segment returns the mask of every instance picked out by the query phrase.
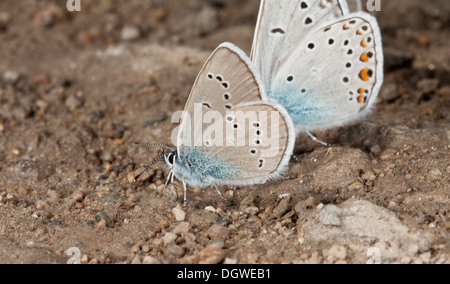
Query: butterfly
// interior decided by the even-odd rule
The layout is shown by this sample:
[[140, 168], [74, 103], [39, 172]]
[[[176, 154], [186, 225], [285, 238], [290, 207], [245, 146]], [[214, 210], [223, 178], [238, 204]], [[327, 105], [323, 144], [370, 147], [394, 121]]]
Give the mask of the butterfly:
[[[273, 99], [286, 108], [294, 123], [297, 134], [306, 132], [315, 140], [319, 142], [311, 132], [319, 130], [326, 130], [353, 122], [367, 115], [373, 107], [383, 82], [383, 53], [380, 29], [375, 17], [363, 12], [350, 12], [346, 0], [262, 0], [250, 58], [261, 78], [268, 97]], [[354, 6], [361, 7], [360, 1], [352, 2]]]
[[167, 179], [173, 181], [174, 177], [182, 182], [184, 191], [184, 201], [185, 205], [187, 185], [198, 187], [215, 187], [221, 196], [218, 186], [244, 186], [264, 183], [281, 177], [286, 170], [293, 151], [295, 140], [295, 130], [291, 118], [283, 107], [266, 96], [264, 88], [247, 55], [232, 43], [222, 43], [210, 56], [198, 75], [181, 116], [180, 124], [175, 130], [177, 148], [171, 148], [164, 145], [148, 143], [144, 145], [156, 145], [165, 147], [169, 150], [160, 156], [141, 173], [135, 180], [159, 159], [163, 159], [170, 172]]

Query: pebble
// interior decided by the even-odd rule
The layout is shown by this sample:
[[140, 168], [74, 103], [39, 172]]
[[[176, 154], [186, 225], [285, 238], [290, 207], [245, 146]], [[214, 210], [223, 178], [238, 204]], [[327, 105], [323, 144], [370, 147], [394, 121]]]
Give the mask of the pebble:
[[132, 264], [142, 264], [140, 256], [136, 255], [133, 259], [131, 263]]
[[347, 251], [345, 247], [340, 245], [334, 245], [328, 250], [327, 255], [336, 258], [334, 259], [342, 260], [346, 259], [347, 255]]
[[360, 177], [364, 180], [369, 181], [374, 181], [376, 179], [376, 175], [374, 174], [372, 170], [370, 170], [366, 172]]
[[281, 200], [277, 207], [274, 208], [272, 212], [273, 212], [276, 217], [280, 218], [286, 214], [290, 209], [290, 204], [289, 206], [290, 200], [290, 198], [286, 198]]
[[185, 255], [185, 250], [184, 248], [180, 246], [175, 244], [172, 244], [168, 246], [167, 251], [168, 253], [178, 257], [181, 257]]
[[214, 239], [218, 239], [225, 240], [229, 238], [230, 236], [230, 230], [226, 227], [220, 224], [214, 224], [208, 229], [207, 234], [208, 237], [213, 240]]
[[141, 249], [140, 245], [133, 245], [131, 249], [133, 253], [138, 253]]
[[145, 256], [143, 259], [142, 264], [161, 264], [161, 262], [157, 259], [151, 256]]
[[0, 133], [3, 132], [4, 132], [5, 128], [5, 127], [3, 123], [0, 123]]
[[79, 202], [83, 200], [84, 198], [84, 193], [79, 190], [77, 190], [73, 192], [71, 196], [71, 199], [77, 202]]
[[320, 212], [318, 217], [320, 222], [324, 225], [339, 226], [341, 225], [341, 221], [339, 216], [342, 214], [343, 210], [340, 208], [334, 205], [328, 205], [322, 210]]
[[189, 232], [190, 224], [186, 222], [181, 222], [173, 231], [173, 233], [179, 235], [183, 234], [187, 234]]
[[141, 249], [144, 253], [148, 253], [150, 250], [150, 246], [145, 244], [146, 245], [143, 245]]
[[186, 216], [186, 214], [183, 210], [180, 204], [178, 204], [177, 207], [176, 207], [172, 209], [172, 213], [177, 221], [184, 221]]
[[442, 176], [442, 172], [441, 171], [437, 169], [435, 169], [431, 170], [428, 174], [428, 178], [431, 180], [435, 180], [441, 177]]
[[19, 78], [20, 78], [20, 74], [14, 71], [5, 71], [3, 75], [3, 79], [4, 83], [11, 85], [12, 85], [18, 82]]
[[107, 226], [106, 225], [106, 221], [102, 219], [102, 220], [99, 221], [96, 225], [96, 230], [102, 234], [104, 234], [106, 231]]
[[214, 8], [209, 6], [205, 6], [197, 15], [197, 17], [195, 21], [195, 27], [199, 29], [202, 33], [210, 33], [214, 31], [220, 27], [218, 11]]
[[167, 245], [173, 242], [177, 239], [177, 235], [173, 233], [169, 232], [168, 232], [164, 235], [163, 240], [164, 244]]
[[233, 265], [237, 264], [238, 262], [238, 260], [233, 258], [225, 258], [224, 263], [224, 264]]
[[224, 250], [217, 246], [213, 244], [208, 246], [200, 251], [199, 260], [199, 264], [218, 264], [224, 259], [226, 255], [225, 250]]
[[82, 100], [77, 97], [72, 95], [73, 96], [69, 96], [65, 101], [65, 105], [69, 110], [73, 111], [77, 109], [82, 106], [83, 103]]
[[348, 186], [348, 190], [353, 191], [359, 190], [363, 189], [363, 184], [359, 182], [355, 182], [353, 183]]
[[252, 215], [257, 215], [260, 211], [260, 209], [259, 208], [254, 206], [251, 206], [247, 208], [243, 211], [246, 213]]
[[130, 25], [124, 27], [121, 32], [121, 39], [124, 41], [133, 41], [138, 39], [141, 35], [141, 33], [138, 27]]

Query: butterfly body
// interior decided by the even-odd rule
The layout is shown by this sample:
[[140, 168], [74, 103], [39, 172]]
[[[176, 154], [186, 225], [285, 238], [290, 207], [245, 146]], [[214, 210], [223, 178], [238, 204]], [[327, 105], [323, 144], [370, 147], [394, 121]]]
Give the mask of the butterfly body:
[[188, 185], [196, 187], [206, 187], [214, 185], [222, 185], [225, 181], [232, 180], [233, 176], [245, 169], [241, 169], [233, 164], [225, 158], [222, 158], [217, 156], [213, 156], [209, 153], [201, 150], [201, 147], [186, 147], [182, 146], [179, 152], [183, 154], [178, 155], [178, 153], [174, 152], [173, 160], [170, 161], [169, 157], [164, 160], [166, 164], [174, 175], [178, 180], [185, 181]]

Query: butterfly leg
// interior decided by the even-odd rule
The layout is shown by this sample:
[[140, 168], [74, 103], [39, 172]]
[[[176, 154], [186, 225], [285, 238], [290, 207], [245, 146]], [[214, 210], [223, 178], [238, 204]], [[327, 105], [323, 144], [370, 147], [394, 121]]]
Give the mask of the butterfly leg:
[[218, 185], [213, 185], [216, 190], [218, 193], [222, 198], [223, 199], [228, 202], [231, 202], [226, 198], [224, 196], [217, 186]]
[[187, 205], [187, 201], [185, 200], [187, 200], [186, 196], [187, 190], [187, 186], [185, 180], [183, 180], [184, 197], [184, 207], [188, 206]]
[[336, 144], [331, 144], [324, 142], [320, 140], [314, 135], [311, 132], [307, 131], [307, 133], [311, 139], [315, 142], [320, 144], [326, 147], [333, 147], [338, 145]]
[[167, 186], [169, 182], [170, 180], [172, 184], [173, 182], [173, 173], [174, 172], [170, 171], [166, 181], [165, 186]]

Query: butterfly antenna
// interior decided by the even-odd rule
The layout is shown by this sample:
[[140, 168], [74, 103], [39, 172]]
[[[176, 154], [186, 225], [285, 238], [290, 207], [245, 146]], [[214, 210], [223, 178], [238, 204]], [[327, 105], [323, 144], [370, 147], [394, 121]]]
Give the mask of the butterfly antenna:
[[134, 182], [137, 182], [138, 179], [153, 166], [153, 165], [162, 160], [165, 155], [166, 154], [163, 154], [153, 160], [143, 171], [134, 178]]
[[174, 149], [164, 144], [158, 143], [134, 143], [134, 145], [139, 146], [156, 146], [172, 150]]

